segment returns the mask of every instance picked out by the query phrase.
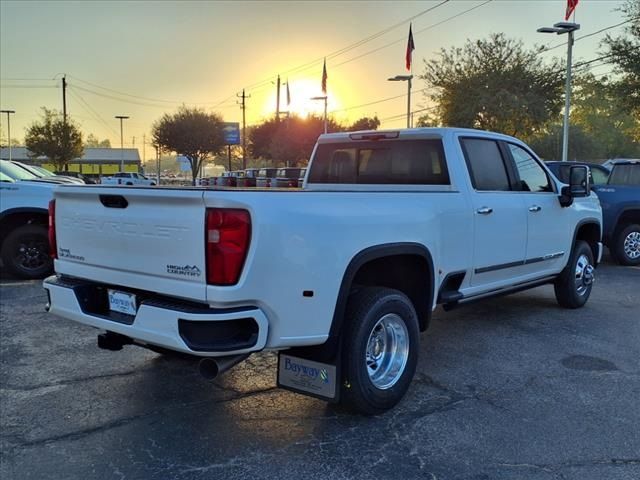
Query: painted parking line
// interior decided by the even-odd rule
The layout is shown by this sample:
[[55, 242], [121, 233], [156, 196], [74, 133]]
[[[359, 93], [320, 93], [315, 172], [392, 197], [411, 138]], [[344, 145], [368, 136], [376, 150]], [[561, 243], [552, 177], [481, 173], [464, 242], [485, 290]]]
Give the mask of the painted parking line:
[[36, 280], [32, 281], [14, 282], [4, 282], [0, 283], [0, 287], [12, 287], [17, 286], [32, 285], [34, 284], [38, 281]]

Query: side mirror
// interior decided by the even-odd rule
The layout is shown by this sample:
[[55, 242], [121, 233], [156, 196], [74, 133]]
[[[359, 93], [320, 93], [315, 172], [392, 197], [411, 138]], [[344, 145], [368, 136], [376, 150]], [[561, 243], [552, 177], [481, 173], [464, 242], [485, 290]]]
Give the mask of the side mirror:
[[570, 169], [570, 188], [572, 197], [585, 197], [590, 195], [590, 188], [589, 169], [585, 166], [572, 166]]
[[566, 207], [570, 206], [573, 202], [573, 198], [586, 197], [590, 195], [591, 189], [589, 170], [586, 166], [570, 166], [569, 185], [562, 188], [560, 198], [559, 198], [561, 206]]

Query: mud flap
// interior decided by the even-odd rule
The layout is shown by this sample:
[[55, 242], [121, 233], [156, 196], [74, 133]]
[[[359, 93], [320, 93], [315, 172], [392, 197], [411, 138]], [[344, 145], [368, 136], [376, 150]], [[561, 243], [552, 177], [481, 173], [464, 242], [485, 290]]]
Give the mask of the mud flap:
[[296, 355], [291, 355], [287, 351], [278, 353], [278, 374], [277, 383], [278, 387], [333, 403], [338, 403], [340, 395], [340, 368], [339, 355], [336, 356], [335, 361], [329, 363], [317, 361], [321, 355], [307, 354], [299, 349], [295, 349]]

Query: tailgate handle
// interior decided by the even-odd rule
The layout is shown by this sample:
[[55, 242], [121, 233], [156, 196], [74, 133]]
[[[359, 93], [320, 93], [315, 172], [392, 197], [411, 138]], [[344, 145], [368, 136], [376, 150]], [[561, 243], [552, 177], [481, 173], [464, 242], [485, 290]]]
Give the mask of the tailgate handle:
[[128, 202], [124, 196], [118, 195], [99, 195], [100, 200], [103, 205], [108, 208], [127, 208]]

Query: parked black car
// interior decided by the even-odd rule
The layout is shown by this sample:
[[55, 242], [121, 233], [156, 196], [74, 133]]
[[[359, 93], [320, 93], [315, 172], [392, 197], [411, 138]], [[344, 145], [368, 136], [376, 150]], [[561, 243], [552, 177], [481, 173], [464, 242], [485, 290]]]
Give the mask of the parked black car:
[[260, 170], [259, 168], [249, 168], [244, 171], [244, 175], [237, 177], [237, 187], [256, 187], [256, 183], [258, 174]]
[[557, 161], [547, 161], [546, 164], [555, 176], [564, 183], [569, 183], [569, 171], [571, 166], [586, 166], [589, 168], [591, 175], [591, 185], [605, 185], [609, 179], [610, 170], [602, 165], [593, 163], [568, 161], [567, 162]]
[[277, 168], [261, 168], [258, 173], [256, 181], [256, 187], [270, 187], [272, 182], [276, 175], [278, 170]]
[[229, 171], [231, 172], [226, 172], [222, 175], [217, 178], [216, 182], [216, 186], [227, 187], [236, 187], [237, 185], [238, 172], [234, 171]]
[[295, 167], [289, 168], [281, 168], [277, 170], [276, 176], [271, 183], [271, 187], [282, 188], [297, 188], [299, 185], [299, 180], [302, 169]]

